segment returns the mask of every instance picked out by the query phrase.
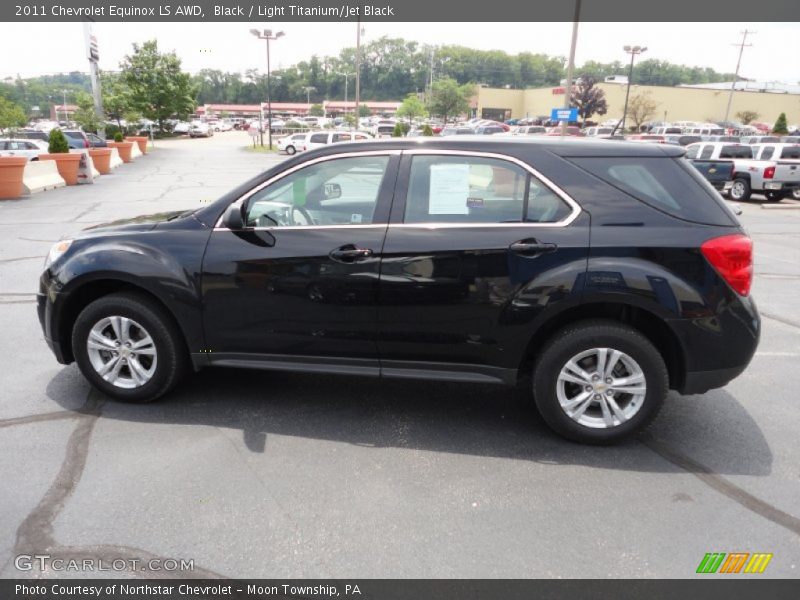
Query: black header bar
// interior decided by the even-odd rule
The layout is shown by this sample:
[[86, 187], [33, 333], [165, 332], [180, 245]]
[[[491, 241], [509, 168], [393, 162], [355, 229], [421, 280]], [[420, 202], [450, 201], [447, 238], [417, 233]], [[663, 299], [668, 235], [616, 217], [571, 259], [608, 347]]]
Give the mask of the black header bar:
[[[301, 22], [350, 21], [358, 19], [375, 22], [566, 22], [573, 21], [576, 0], [437, 0], [375, 0], [368, 2], [349, 0], [276, 0], [259, 2], [228, 0], [187, 0], [183, 2], [151, 0], [3, 0], [0, 4], [0, 22], [60, 22], [89, 20], [111, 22]], [[580, 20], [586, 22], [800, 22], [800, 1], [796, 0], [608, 0], [582, 0]]]

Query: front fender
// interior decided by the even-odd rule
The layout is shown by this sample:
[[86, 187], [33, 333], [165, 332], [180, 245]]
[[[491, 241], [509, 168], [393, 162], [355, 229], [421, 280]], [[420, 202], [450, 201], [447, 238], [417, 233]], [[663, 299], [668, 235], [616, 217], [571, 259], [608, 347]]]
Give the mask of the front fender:
[[140, 289], [152, 295], [168, 309], [184, 334], [189, 350], [203, 349], [204, 342], [202, 329], [200, 283], [202, 258], [209, 231], [205, 229], [183, 231], [139, 232], [132, 236], [110, 236], [104, 239], [90, 238], [76, 240], [66, 256], [48, 269], [42, 278], [42, 292], [47, 294], [51, 304], [53, 331], [60, 331], [64, 316], [74, 316], [70, 311], [76, 308], [73, 303], [87, 297], [93, 300], [93, 295], [85, 291], [94, 286], [113, 289], [115, 283]]

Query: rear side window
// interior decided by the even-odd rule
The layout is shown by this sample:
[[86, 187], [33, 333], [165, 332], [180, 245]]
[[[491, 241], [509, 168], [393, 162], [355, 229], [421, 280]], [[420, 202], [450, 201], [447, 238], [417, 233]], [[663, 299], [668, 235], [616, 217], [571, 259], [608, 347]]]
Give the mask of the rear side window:
[[780, 158], [785, 159], [800, 159], [800, 146], [796, 147], [789, 147], [783, 148], [781, 153]]
[[770, 146], [766, 146], [762, 148], [761, 153], [759, 157], [760, 159], [764, 160], [772, 158], [772, 157], [774, 153], [774, 147]]
[[732, 159], [736, 158], [743, 159], [753, 159], [753, 150], [751, 146], [733, 145], [726, 145], [721, 148], [720, 153], [720, 158], [725, 159]]
[[692, 222], [729, 226], [734, 224], [729, 213], [722, 205], [722, 199], [709, 183], [684, 159], [676, 159], [656, 157], [604, 157], [602, 158], [572, 158], [573, 163], [630, 196], [664, 213]]
[[412, 164], [404, 219], [406, 223], [553, 223], [566, 219], [572, 212], [570, 206], [550, 189], [519, 166], [508, 161], [478, 157], [414, 156]]
[[713, 152], [714, 148], [713, 146], [708, 145], [704, 147], [699, 157], [701, 159], [705, 159], [710, 158]]
[[326, 144], [328, 140], [328, 133], [321, 133], [319, 134], [313, 134], [310, 138], [309, 143], [317, 143]]

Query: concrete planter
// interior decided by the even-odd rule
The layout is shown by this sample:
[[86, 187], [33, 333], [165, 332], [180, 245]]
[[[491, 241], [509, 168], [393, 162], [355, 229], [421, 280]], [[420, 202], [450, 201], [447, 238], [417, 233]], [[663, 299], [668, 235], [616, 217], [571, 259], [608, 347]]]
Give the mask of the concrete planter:
[[122, 142], [108, 142], [109, 147], [117, 149], [121, 158], [123, 162], [128, 163], [133, 161], [131, 154], [134, 142], [130, 141], [124, 141]]
[[92, 148], [87, 151], [91, 157], [95, 167], [101, 175], [110, 173], [111, 168], [110, 163], [111, 160], [112, 148]]
[[126, 136], [124, 141], [134, 141], [138, 145], [139, 149], [142, 154], [147, 154], [147, 149], [148, 137], [144, 136]]
[[57, 168], [59, 173], [67, 185], [76, 185], [78, 182], [78, 175], [81, 158], [81, 154], [63, 153], [57, 153], [53, 154], [39, 154], [39, 160], [51, 160], [56, 162]]
[[0, 157], [0, 199], [10, 199], [19, 198], [23, 193], [23, 177], [25, 166], [28, 161], [26, 157]]

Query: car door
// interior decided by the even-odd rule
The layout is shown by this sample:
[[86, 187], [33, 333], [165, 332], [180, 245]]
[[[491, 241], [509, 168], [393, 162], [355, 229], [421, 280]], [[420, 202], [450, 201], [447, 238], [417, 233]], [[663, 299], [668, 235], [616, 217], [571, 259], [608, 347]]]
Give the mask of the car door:
[[376, 339], [377, 295], [380, 258], [400, 153], [388, 150], [325, 156], [294, 166], [244, 195], [239, 202], [244, 212], [244, 227], [233, 231], [221, 225], [213, 230], [204, 259], [202, 281], [205, 332], [211, 363], [233, 360], [315, 362], [315, 357], [340, 358], [354, 368], [377, 372]]
[[421, 149], [404, 152], [381, 265], [378, 344], [383, 372], [395, 375], [418, 376], [428, 371], [448, 371], [454, 379], [513, 378], [534, 326], [552, 307], [578, 304], [589, 249], [589, 217], [576, 202], [520, 159], [479, 152], [455, 151], [429, 151]]

